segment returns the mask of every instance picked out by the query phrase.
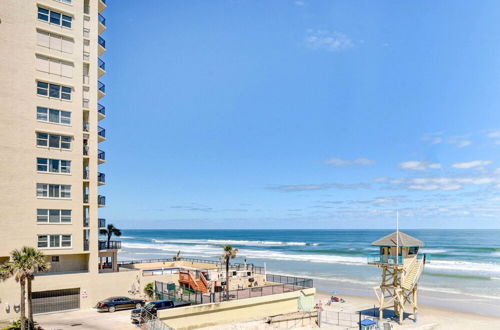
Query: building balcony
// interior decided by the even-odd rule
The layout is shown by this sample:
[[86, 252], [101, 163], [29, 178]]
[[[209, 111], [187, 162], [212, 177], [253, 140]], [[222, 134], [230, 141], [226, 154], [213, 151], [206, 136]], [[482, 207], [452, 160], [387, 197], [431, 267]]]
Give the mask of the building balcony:
[[89, 218], [84, 216], [83, 221], [83, 226], [85, 227], [89, 227]]
[[98, 104], [98, 118], [99, 120], [104, 119], [106, 115], [105, 110], [105, 106], [104, 106], [100, 104]]
[[368, 255], [367, 258], [367, 263], [370, 264], [394, 265], [403, 265], [404, 263], [404, 257], [402, 256], [379, 255]]
[[98, 82], [98, 95], [99, 99], [105, 96], [105, 84], [99, 81]]
[[121, 241], [109, 241], [109, 244], [107, 241], [99, 240], [98, 245], [99, 243], [98, 248], [100, 251], [105, 250], [116, 250], [121, 249]]
[[98, 221], [98, 227], [101, 228], [105, 228], [106, 226], [106, 219], [102, 218], [99, 218]]
[[83, 250], [85, 251], [89, 251], [89, 242], [88, 240], [84, 240], [83, 243]]
[[90, 37], [90, 29], [86, 28], [83, 28], [83, 37], [87, 39], [91, 38]]
[[106, 200], [105, 196], [101, 195], [98, 195], [98, 207], [105, 207], [106, 205]]
[[84, 156], [88, 157], [89, 155], [89, 146], [86, 144], [84, 144], [83, 147], [83, 156]]
[[90, 83], [90, 77], [87, 75], [83, 75], [82, 83], [85, 85], [89, 85]]
[[88, 204], [89, 202], [89, 196], [88, 194], [84, 194], [83, 197], [83, 202], [84, 204]]
[[98, 0], [98, 9], [99, 13], [106, 9], [107, 5], [106, 4], [106, 0]]
[[105, 140], [106, 138], [106, 130], [102, 127], [98, 126], [98, 136], [99, 142], [101, 142]]
[[105, 74], [105, 62], [99, 58], [98, 59], [98, 76], [100, 77]]
[[88, 122], [83, 122], [83, 128], [82, 126], [83, 132], [89, 132], [90, 130], [90, 123]]
[[98, 20], [99, 24], [98, 31], [99, 29], [99, 34], [103, 33], [106, 28], [106, 22], [105, 17], [100, 14], [98, 14]]
[[105, 39], [100, 36], [98, 36], [98, 55], [101, 56], [106, 50]]
[[101, 150], [98, 150], [98, 163], [100, 164], [105, 163], [105, 152]]
[[82, 107], [87, 110], [88, 110], [90, 105], [88, 104], [90, 103], [89, 99], [85, 98], [82, 98]]
[[98, 172], [98, 185], [104, 185], [105, 183], [105, 174], [100, 172]]
[[90, 62], [90, 53], [85, 51], [83, 51], [83, 61], [88, 62]]
[[83, 180], [89, 180], [89, 172], [88, 168], [84, 168], [83, 175]]

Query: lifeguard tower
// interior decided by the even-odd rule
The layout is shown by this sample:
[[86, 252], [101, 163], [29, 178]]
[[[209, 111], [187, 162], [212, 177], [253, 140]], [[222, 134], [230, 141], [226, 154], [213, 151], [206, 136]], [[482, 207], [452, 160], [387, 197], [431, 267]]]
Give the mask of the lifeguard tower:
[[379, 315], [382, 320], [384, 309], [393, 305], [395, 316], [399, 318], [399, 323], [402, 323], [404, 315], [406, 303], [411, 304], [413, 311], [414, 321], [416, 321], [416, 314], [418, 309], [417, 302], [417, 291], [419, 279], [423, 271], [426, 260], [426, 254], [419, 254], [419, 249], [424, 246], [423, 242], [409, 235], [402, 232], [396, 231], [372, 243], [371, 245], [380, 247], [380, 251], [378, 255], [373, 255], [368, 257], [368, 264], [375, 265], [382, 269], [381, 285], [373, 288], [379, 302]]

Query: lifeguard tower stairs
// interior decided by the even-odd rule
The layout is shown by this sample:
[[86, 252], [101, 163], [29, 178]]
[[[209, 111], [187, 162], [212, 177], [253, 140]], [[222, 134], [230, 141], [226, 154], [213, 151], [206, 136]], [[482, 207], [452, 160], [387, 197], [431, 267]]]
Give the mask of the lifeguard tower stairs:
[[396, 231], [370, 244], [380, 248], [380, 254], [368, 256], [368, 264], [375, 265], [382, 270], [381, 285], [373, 288], [379, 302], [379, 318], [383, 318], [384, 310], [388, 307], [393, 307], [395, 316], [400, 324], [402, 323], [405, 311], [405, 305], [410, 305], [413, 313], [413, 319], [416, 320], [418, 308], [417, 297], [418, 282], [426, 264], [427, 255], [419, 253], [419, 249], [424, 246], [423, 242], [409, 235], [402, 232]]

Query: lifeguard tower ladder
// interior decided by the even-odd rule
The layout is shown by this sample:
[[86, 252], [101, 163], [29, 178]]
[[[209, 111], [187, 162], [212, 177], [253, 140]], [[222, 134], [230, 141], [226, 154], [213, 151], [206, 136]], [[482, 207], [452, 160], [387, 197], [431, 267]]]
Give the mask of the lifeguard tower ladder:
[[415, 322], [418, 308], [417, 301], [417, 291], [419, 279], [423, 271], [426, 260], [426, 254], [419, 254], [419, 248], [425, 246], [423, 242], [409, 235], [402, 232], [396, 231], [372, 243], [371, 245], [380, 247], [380, 254], [368, 257], [368, 264], [375, 265], [382, 269], [381, 285], [373, 288], [379, 302], [379, 318], [383, 318], [384, 309], [392, 305], [394, 309], [395, 316], [399, 318], [399, 324], [402, 323], [405, 311], [405, 303], [410, 304], [413, 310], [413, 317]]

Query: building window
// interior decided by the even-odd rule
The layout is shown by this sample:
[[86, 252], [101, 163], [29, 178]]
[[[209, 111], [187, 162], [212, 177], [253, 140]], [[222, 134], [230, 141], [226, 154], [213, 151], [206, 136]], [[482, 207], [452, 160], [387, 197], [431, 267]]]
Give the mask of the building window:
[[69, 160], [63, 160], [43, 158], [37, 158], [37, 171], [41, 172], [62, 173], [71, 173], [71, 161]]
[[66, 100], [71, 100], [71, 98], [72, 88], [55, 84], [47, 83], [38, 81], [37, 84], [37, 94], [41, 96], [47, 96], [51, 98], [54, 98]]
[[59, 262], [59, 256], [52, 256], [51, 258], [51, 262]]
[[44, 8], [38, 7], [38, 19], [48, 22], [49, 22], [49, 16], [50, 18], [50, 23], [66, 27], [71, 28], [72, 22], [72, 17], [62, 14], [58, 12], [52, 11]]
[[37, 107], [37, 120], [47, 122], [69, 125], [71, 124], [71, 112], [54, 109], [51, 109], [43, 107]]
[[37, 30], [37, 44], [40, 46], [66, 53], [73, 53], [73, 49], [74, 43], [73, 39], [68, 38], [63, 36], [48, 32], [39, 30]]
[[74, 67], [73, 63], [56, 59], [41, 55], [36, 55], [36, 70], [59, 76], [71, 78], [73, 77], [73, 71]]
[[71, 198], [71, 186], [69, 185], [49, 184], [37, 183], [37, 197], [42, 198], [58, 198], [67, 199]]
[[37, 209], [37, 223], [59, 223], [63, 224], [67, 223], [71, 223], [71, 210], [49, 209]]
[[38, 248], [52, 248], [71, 247], [71, 235], [66, 235], [52, 234], [50, 235], [38, 235]]
[[61, 149], [71, 149], [71, 137], [69, 136], [64, 136], [45, 133], [39, 133], [38, 131], [36, 139], [37, 145], [38, 146], [43, 147], [47, 147]]

